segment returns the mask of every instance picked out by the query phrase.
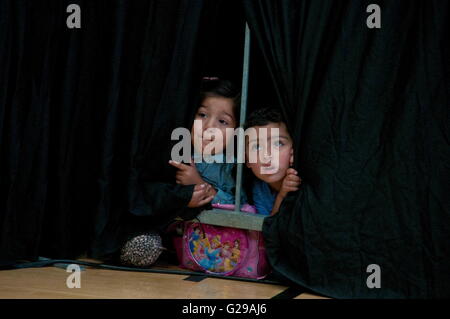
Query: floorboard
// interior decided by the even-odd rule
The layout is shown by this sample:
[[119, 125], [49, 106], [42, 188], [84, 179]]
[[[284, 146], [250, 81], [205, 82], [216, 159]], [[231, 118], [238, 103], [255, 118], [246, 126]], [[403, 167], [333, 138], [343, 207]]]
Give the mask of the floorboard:
[[[127, 299], [131, 298], [136, 299], [148, 298], [153, 299], [223, 299], [235, 298], [240, 299], [269, 299], [280, 294], [288, 288], [282, 285], [258, 283], [214, 278], [206, 278], [202, 280], [186, 280], [191, 275], [183, 275], [111, 270], [88, 267], [81, 273], [81, 288], [67, 288], [66, 281], [70, 273], [59, 267], [42, 267], [0, 271], [0, 298], [17, 299], [69, 299], [73, 298], [82, 299]], [[162, 269], [182, 270], [176, 266], [162, 264], [154, 268]], [[310, 294], [304, 293], [294, 297], [302, 299], [321, 298]]]

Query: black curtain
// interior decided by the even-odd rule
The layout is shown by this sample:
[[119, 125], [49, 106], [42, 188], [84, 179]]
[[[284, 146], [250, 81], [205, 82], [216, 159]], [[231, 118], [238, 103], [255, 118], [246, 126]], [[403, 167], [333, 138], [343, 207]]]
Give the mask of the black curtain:
[[[215, 34], [216, 20], [222, 1], [193, 0], [111, 1], [31, 1], [1, 0], [0, 6], [0, 260], [4, 263], [34, 259], [40, 256], [59, 258], [74, 258], [87, 253], [94, 257], [104, 257], [115, 252], [123, 240], [133, 231], [146, 231], [162, 224], [175, 215], [178, 207], [185, 206], [192, 193], [192, 186], [169, 188], [174, 175], [167, 162], [170, 156], [170, 135], [174, 127], [191, 127], [202, 70], [209, 70], [212, 58], [208, 54]], [[66, 25], [67, 5], [77, 3], [81, 9], [81, 29], [69, 29]]]
[[[302, 189], [286, 199], [278, 215], [266, 219], [264, 230], [270, 261], [279, 274], [316, 292], [335, 297], [446, 297], [450, 295], [449, 194], [449, 91], [448, 2], [380, 1], [382, 29], [367, 29], [366, 24], [368, 1], [274, 1], [244, 0], [245, 15], [268, 70], [278, 100], [295, 140], [296, 166], [304, 180]], [[222, 39], [236, 39], [236, 45], [225, 46], [215, 29], [225, 22], [234, 24], [235, 16], [225, 19], [222, 4], [232, 2], [211, 0], [93, 1], [34, 1], [0, 0], [0, 262], [8, 262], [40, 256], [71, 258], [87, 252], [94, 257], [103, 257], [115, 252], [123, 239], [132, 232], [148, 230], [168, 221], [189, 198], [193, 188], [172, 188], [174, 172], [167, 164], [171, 150], [170, 133], [174, 127], [190, 127], [201, 76], [225, 76], [239, 81], [242, 63], [237, 54], [229, 54], [236, 47], [241, 51], [242, 32]], [[66, 8], [72, 2], [81, 6], [81, 29], [68, 29]], [[368, 289], [366, 269], [371, 263], [381, 266], [381, 289]], [[266, 89], [250, 93], [254, 101], [265, 101]], [[241, 21], [236, 25], [219, 33], [239, 32]], [[190, 217], [199, 211], [186, 211]]]
[[[295, 167], [303, 178], [301, 190], [285, 199], [278, 215], [265, 219], [263, 231], [270, 261], [279, 274], [319, 293], [334, 297], [354, 298], [393, 297], [425, 298], [450, 296], [450, 248], [449, 165], [450, 161], [449, 134], [449, 61], [449, 3], [445, 1], [375, 1], [381, 7], [381, 29], [368, 29], [366, 7], [374, 1], [344, 1], [244, 0], [246, 17], [267, 63], [278, 99], [295, 141]], [[367, 272], [367, 266], [377, 263], [381, 270], [381, 288], [369, 289], [366, 282], [372, 271]]]

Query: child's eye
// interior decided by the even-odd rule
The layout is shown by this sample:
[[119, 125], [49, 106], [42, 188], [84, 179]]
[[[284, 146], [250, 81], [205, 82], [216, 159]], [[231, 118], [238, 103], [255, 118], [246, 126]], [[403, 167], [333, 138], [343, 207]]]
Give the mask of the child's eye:
[[228, 125], [229, 123], [227, 121], [223, 120], [219, 120], [220, 123], [224, 125]]
[[254, 151], [258, 151], [262, 149], [261, 148], [259, 144], [253, 144], [252, 146], [252, 150]]
[[202, 112], [198, 112], [200, 113], [197, 113], [197, 116], [202, 118], [206, 117], [206, 114]]
[[275, 147], [280, 147], [284, 145], [285, 144], [281, 141], [276, 141], [274, 144]]

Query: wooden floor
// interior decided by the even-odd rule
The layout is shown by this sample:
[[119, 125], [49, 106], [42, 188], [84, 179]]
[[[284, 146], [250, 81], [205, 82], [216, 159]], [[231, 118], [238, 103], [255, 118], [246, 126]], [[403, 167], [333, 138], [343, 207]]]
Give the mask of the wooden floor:
[[[149, 273], [127, 271], [109, 270], [87, 267], [81, 272], [81, 288], [67, 288], [66, 281], [70, 274], [65, 269], [53, 267], [33, 268], [0, 271], [0, 299], [19, 299], [64, 299], [68, 298], [87, 299], [93, 298], [98, 299], [144, 299], [148, 298], [155, 299], [226, 299], [230, 298], [245, 299], [268, 299], [286, 292], [288, 287], [280, 285], [256, 283], [214, 278], [206, 278], [197, 282], [192, 280], [192, 276], [171, 274]], [[289, 297], [300, 299], [323, 298], [304, 293], [297, 296]]]

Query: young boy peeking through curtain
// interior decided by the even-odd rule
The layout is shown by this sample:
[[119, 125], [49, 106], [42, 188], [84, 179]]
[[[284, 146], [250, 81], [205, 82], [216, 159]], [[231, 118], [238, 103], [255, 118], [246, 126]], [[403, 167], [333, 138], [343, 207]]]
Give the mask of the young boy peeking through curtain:
[[301, 179], [295, 169], [291, 168], [293, 164], [293, 142], [281, 115], [276, 109], [270, 108], [265, 108], [254, 111], [249, 117], [245, 125], [246, 133], [250, 129], [255, 129], [255, 134], [251, 134], [247, 135], [246, 148], [246, 164], [257, 178], [253, 187], [253, 198], [256, 209], [259, 214], [270, 215], [277, 213], [283, 200], [289, 192], [297, 191], [301, 183]]

